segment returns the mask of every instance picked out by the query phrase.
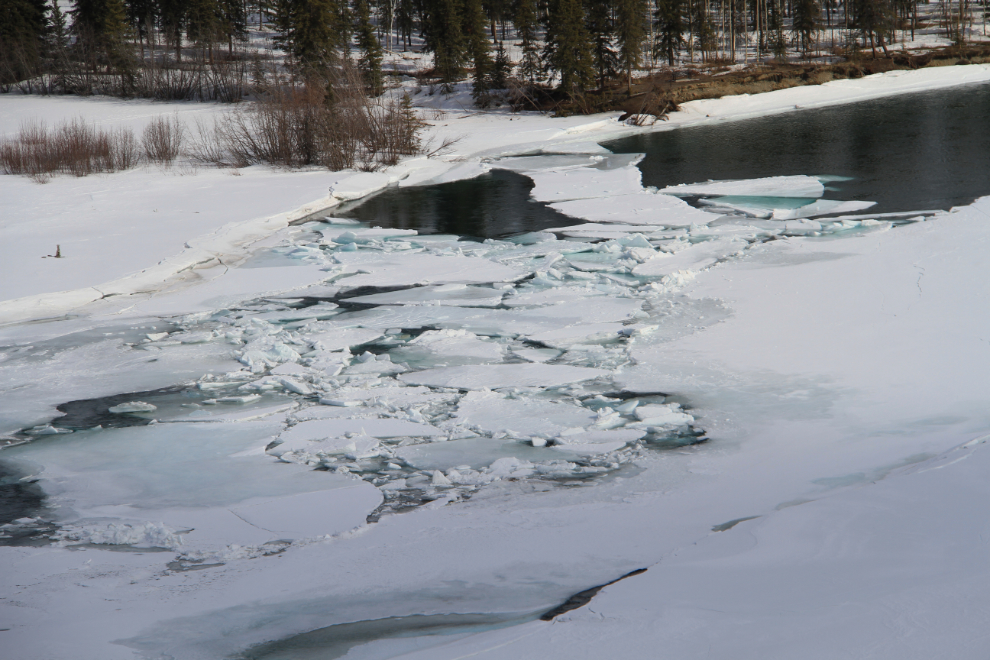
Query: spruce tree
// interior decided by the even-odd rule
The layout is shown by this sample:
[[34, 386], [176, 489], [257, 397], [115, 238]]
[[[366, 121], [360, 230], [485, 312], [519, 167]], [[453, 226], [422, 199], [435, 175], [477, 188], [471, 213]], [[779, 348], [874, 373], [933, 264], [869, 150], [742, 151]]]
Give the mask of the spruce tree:
[[666, 58], [670, 67], [675, 64], [675, 57], [684, 43], [683, 34], [684, 29], [682, 0], [657, 0], [655, 18], [656, 36], [654, 46], [654, 56]]
[[435, 72], [442, 84], [445, 92], [450, 92], [455, 81], [460, 78], [465, 57], [465, 40], [462, 30], [462, 12], [458, 0], [424, 0], [424, 33], [426, 50], [433, 53]]
[[535, 84], [539, 79], [541, 71], [539, 52], [537, 41], [537, 0], [518, 0], [515, 13], [514, 23], [522, 52], [521, 59], [519, 63], [519, 73], [522, 78], [531, 84]]
[[335, 63], [338, 58], [338, 50], [347, 50], [350, 42], [350, 12], [343, 0], [280, 0], [276, 8], [276, 28], [278, 32], [275, 42], [290, 54], [297, 68], [306, 75], [324, 72], [325, 68]]
[[186, 36], [205, 50], [209, 48], [209, 61], [213, 62], [213, 45], [218, 39], [220, 30], [217, 4], [216, 0], [187, 0], [187, 7]]
[[794, 0], [793, 11], [792, 27], [802, 48], [806, 53], [810, 50], [814, 35], [818, 30], [818, 26], [821, 10], [817, 0]]
[[785, 58], [787, 46], [783, 28], [782, 12], [779, 4], [780, 0], [768, 0], [768, 16], [767, 20], [768, 36], [768, 49], [776, 58], [781, 59]]
[[187, 0], [156, 0], [159, 21], [167, 43], [173, 46], [177, 62], [181, 62], [181, 54], [182, 36], [185, 29], [187, 17]]
[[0, 0], [0, 88], [7, 89], [13, 84], [34, 76], [39, 72], [45, 51], [46, 40], [49, 30], [46, 7], [43, 0]]
[[464, 35], [467, 52], [474, 64], [473, 88], [472, 94], [476, 103], [482, 107], [487, 106], [489, 102], [488, 95], [492, 70], [492, 61], [490, 53], [490, 44], [486, 31], [486, 16], [483, 9], [481, 0], [464, 0], [462, 30]]
[[614, 29], [612, 17], [612, 2], [608, 0], [587, 0], [586, 13], [587, 28], [593, 40], [594, 65], [598, 72], [598, 84], [600, 89], [604, 89], [607, 78], [614, 74], [618, 62], [618, 58], [612, 43]]
[[129, 33], [126, 12], [123, 0], [76, 0], [74, 8], [70, 12], [72, 19], [72, 31], [76, 37], [76, 45], [82, 56], [94, 69], [98, 65], [104, 65], [109, 68], [120, 69], [126, 66], [129, 53], [126, 44], [126, 39]]
[[632, 70], [638, 66], [642, 57], [642, 46], [646, 31], [647, 4], [645, 0], [616, 0], [616, 10], [615, 31], [618, 48], [618, 61], [626, 73], [628, 90], [632, 91], [631, 78]]
[[593, 47], [591, 37], [586, 28], [584, 12], [580, 0], [551, 0], [549, 7], [544, 52], [544, 65], [547, 70], [560, 76], [559, 89], [572, 97], [579, 95], [592, 85], [595, 77]]
[[382, 66], [383, 52], [372, 25], [368, 0], [354, 0], [353, 11], [355, 22], [355, 32], [361, 53], [359, 64], [368, 84], [371, 93], [375, 96], [381, 95], [383, 89]]

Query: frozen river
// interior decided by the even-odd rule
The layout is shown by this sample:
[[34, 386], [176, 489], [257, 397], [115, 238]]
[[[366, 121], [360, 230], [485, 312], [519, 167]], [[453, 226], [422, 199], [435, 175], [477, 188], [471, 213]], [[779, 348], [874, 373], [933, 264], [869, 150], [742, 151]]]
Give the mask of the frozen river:
[[[990, 85], [628, 138], [587, 153], [522, 155], [490, 161], [493, 172], [470, 181], [387, 191], [330, 217], [289, 227], [237, 268], [216, 268], [195, 285], [144, 298], [124, 310], [0, 329], [0, 434], [8, 445], [0, 456], [1, 541], [52, 566], [84, 555], [101, 569], [99, 587], [127, 633], [113, 633], [115, 657], [247, 658], [386, 658], [534, 624], [572, 595], [654, 563], [707, 534], [727, 534], [762, 516], [939, 456], [986, 423], [948, 384], [917, 407], [902, 390], [933, 370], [903, 368], [932, 343], [928, 326], [910, 326], [882, 369], [845, 354], [833, 360], [833, 343], [861, 341], [862, 355], [881, 356], [898, 323], [944, 321], [958, 309], [948, 293], [932, 311], [913, 298], [941, 272], [921, 257], [956, 216], [938, 212], [988, 194]], [[76, 657], [111, 657], [95, 642]], [[88, 619], [82, 615], [62, 636], [82, 635]], [[951, 353], [941, 381], [961, 374]], [[978, 403], [982, 386], [975, 376], [966, 387]], [[148, 604], [161, 587], [164, 606]]]

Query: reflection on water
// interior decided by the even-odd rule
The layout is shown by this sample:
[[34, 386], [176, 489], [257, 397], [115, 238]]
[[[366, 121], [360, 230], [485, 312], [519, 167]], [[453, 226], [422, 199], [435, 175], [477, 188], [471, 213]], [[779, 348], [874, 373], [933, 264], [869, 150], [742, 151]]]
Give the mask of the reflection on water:
[[581, 222], [530, 198], [533, 182], [528, 178], [518, 173], [502, 170], [494, 170], [476, 178], [430, 186], [389, 189], [354, 206], [342, 208], [333, 214], [339, 217], [355, 218], [372, 226], [415, 229], [424, 234], [451, 234], [479, 238], [495, 238], [577, 224]]
[[613, 152], [640, 152], [648, 154], [639, 164], [645, 185], [658, 187], [711, 180], [744, 179], [784, 175], [827, 175], [825, 198], [876, 201], [875, 213], [947, 208], [970, 203], [990, 190], [990, 85], [977, 85], [945, 91], [929, 92], [709, 126], [701, 126], [635, 136], [605, 143]]

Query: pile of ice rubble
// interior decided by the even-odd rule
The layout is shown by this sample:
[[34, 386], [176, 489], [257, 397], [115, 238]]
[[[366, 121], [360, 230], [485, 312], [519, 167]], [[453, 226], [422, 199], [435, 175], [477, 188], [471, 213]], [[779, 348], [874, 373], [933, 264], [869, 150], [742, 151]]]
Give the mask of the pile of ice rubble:
[[[742, 258], [751, 244], [791, 236], [812, 237], [883, 229], [911, 219], [836, 215], [871, 203], [822, 200], [824, 185], [813, 177], [782, 177], [746, 182], [710, 182], [660, 192], [642, 188], [634, 157], [555, 156], [503, 160], [499, 166], [525, 172], [535, 183], [532, 196], [588, 223], [482, 243], [402, 229], [369, 228], [346, 218], [331, 218], [294, 227], [283, 242], [236, 270], [273, 283], [266, 297], [242, 300], [176, 319], [173, 331], [150, 333], [132, 348], [152, 352], [227, 344], [240, 370], [204, 376], [191, 385], [181, 406], [166, 398], [117, 403], [109, 412], [146, 418], [152, 422], [232, 422], [280, 415], [284, 428], [264, 449], [273, 459], [362, 478], [382, 490], [386, 502], [375, 515], [431, 501], [454, 501], [496, 481], [520, 481], [532, 488], [592, 483], [632, 462], [650, 448], [684, 446], [705, 439], [687, 405], [657, 383], [647, 392], [620, 391], [611, 379], [632, 363], [632, 347], [668, 341], [720, 321], [731, 312], [719, 301], [690, 298], [677, 292], [699, 272], [724, 260]], [[24, 431], [25, 435], [61, 432], [57, 423]], [[701, 200], [693, 207], [679, 196]]]

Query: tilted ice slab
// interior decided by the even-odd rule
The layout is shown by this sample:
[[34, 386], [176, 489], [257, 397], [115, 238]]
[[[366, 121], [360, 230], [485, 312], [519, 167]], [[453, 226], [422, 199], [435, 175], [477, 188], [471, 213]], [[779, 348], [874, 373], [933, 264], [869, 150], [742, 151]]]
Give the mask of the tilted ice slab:
[[[420, 253], [408, 254], [400, 253], [382, 256], [370, 262], [351, 267], [357, 274], [336, 281], [345, 288], [355, 288], [361, 286], [391, 286], [417, 284], [463, 283], [486, 283], [518, 280], [526, 275], [524, 271], [496, 263], [484, 258], [459, 256], [440, 256]], [[346, 259], [337, 254], [334, 258]]]
[[599, 369], [561, 365], [531, 364], [491, 365], [463, 366], [431, 369], [399, 376], [400, 380], [409, 384], [476, 390], [486, 388], [491, 389], [511, 387], [551, 387], [584, 381], [609, 375], [610, 372]]
[[821, 197], [824, 193], [824, 186], [817, 178], [805, 175], [795, 175], [742, 180], [717, 181], [669, 186], [659, 191], [670, 195], [687, 196], [703, 195], [707, 196], [724, 195], [770, 196], [793, 197]]
[[431, 304], [452, 306], [491, 307], [497, 306], [502, 300], [504, 292], [500, 290], [457, 283], [417, 287], [390, 292], [373, 294], [348, 298], [346, 302], [379, 305], [387, 304], [406, 305], [427, 305]]
[[819, 200], [810, 204], [794, 209], [774, 209], [772, 218], [776, 220], [784, 220], [808, 218], [824, 215], [842, 213], [851, 213], [867, 209], [875, 206], [877, 202], [867, 201], [849, 201], [827, 200]]
[[660, 227], [688, 227], [692, 225], [703, 225], [717, 218], [718, 216], [693, 207], [675, 196], [640, 190], [634, 193], [591, 199], [585, 199], [552, 203], [551, 207], [569, 216], [581, 218], [593, 223], [613, 223], [629, 225], [654, 225]]

